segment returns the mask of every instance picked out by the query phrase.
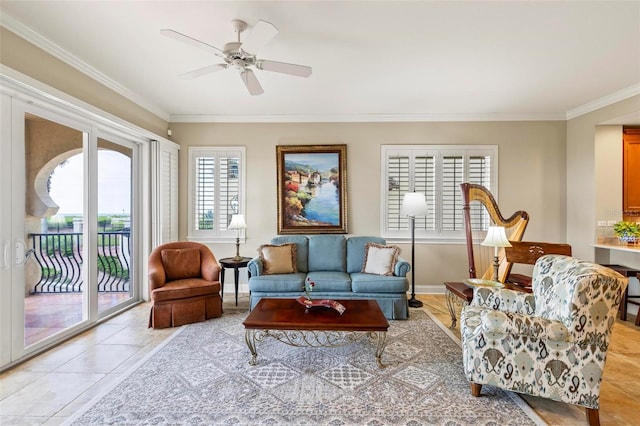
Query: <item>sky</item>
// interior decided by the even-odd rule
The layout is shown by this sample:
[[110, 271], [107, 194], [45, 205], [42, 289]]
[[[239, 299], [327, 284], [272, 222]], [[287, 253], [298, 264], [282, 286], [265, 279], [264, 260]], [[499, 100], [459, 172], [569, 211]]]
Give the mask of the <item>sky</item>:
[[[131, 166], [130, 158], [115, 151], [98, 150], [98, 215], [115, 214], [130, 214], [131, 194]], [[83, 164], [82, 153], [69, 158], [65, 164], [57, 167], [54, 171], [51, 181], [50, 196], [59, 207], [58, 215], [70, 215], [74, 214], [81, 215], [83, 210]]]

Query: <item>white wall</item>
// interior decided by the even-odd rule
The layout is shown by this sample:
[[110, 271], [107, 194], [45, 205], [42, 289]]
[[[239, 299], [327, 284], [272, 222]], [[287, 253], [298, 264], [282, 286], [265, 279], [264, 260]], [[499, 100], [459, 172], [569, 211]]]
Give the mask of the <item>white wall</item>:
[[[604, 214], [600, 209], [603, 202], [606, 206], [605, 209], [614, 208], [609, 205], [618, 201], [601, 192], [621, 190], [621, 182], [622, 178], [621, 163], [615, 164], [615, 154], [603, 157], [596, 157], [596, 152], [602, 153], [603, 147], [611, 137], [611, 129], [596, 127], [607, 121], [640, 111], [640, 94], [633, 97], [567, 121], [567, 242], [572, 245], [574, 256], [588, 260], [595, 260], [596, 249], [592, 246], [596, 240], [597, 215]], [[631, 266], [640, 268], [640, 253]], [[596, 132], [603, 138], [596, 146]], [[600, 168], [608, 161], [612, 162], [609, 166]], [[621, 208], [621, 200], [616, 208]], [[612, 179], [616, 182], [605, 182]], [[600, 164], [596, 169], [596, 162]]]
[[[380, 144], [495, 144], [499, 146], [499, 184], [498, 203], [503, 214], [508, 215], [521, 208], [532, 216], [526, 235], [528, 239], [563, 243], [566, 234], [565, 175], [565, 122], [444, 122], [440, 123], [311, 123], [262, 124], [170, 123], [174, 141], [180, 144], [180, 238], [187, 238], [187, 220], [188, 146], [216, 145], [247, 146], [247, 242], [241, 246], [241, 253], [246, 256], [254, 256], [259, 245], [267, 242], [277, 233], [276, 158], [276, 145], [307, 144], [347, 144], [347, 186], [349, 235], [380, 235]], [[466, 246], [462, 243], [458, 245], [417, 244], [416, 249], [416, 288], [433, 285], [442, 290], [444, 281], [461, 279], [467, 276]], [[218, 258], [234, 254], [234, 244], [210, 245]], [[404, 258], [410, 258], [410, 244], [401, 244]]]
[[[595, 130], [594, 150], [595, 186], [595, 215], [597, 221], [618, 221], [622, 219], [622, 150], [623, 146], [622, 139], [622, 125], [609, 125], [607, 126], [597, 126]], [[597, 228], [595, 237], [613, 235], [611, 226]]]

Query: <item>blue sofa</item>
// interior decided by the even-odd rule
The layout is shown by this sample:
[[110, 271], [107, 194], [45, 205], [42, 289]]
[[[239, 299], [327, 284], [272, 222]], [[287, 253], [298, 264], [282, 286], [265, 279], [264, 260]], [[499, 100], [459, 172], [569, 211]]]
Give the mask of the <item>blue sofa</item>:
[[272, 246], [290, 243], [296, 244], [296, 262], [297, 272], [281, 274], [265, 274], [264, 266], [261, 257], [256, 257], [247, 264], [250, 275], [249, 284], [251, 310], [261, 298], [296, 298], [304, 294], [303, 287], [307, 277], [316, 284], [311, 294], [314, 299], [372, 299], [377, 301], [387, 319], [408, 319], [407, 291], [409, 287], [406, 275], [410, 269], [409, 263], [401, 258], [397, 259], [392, 275], [381, 275], [362, 273], [365, 256], [365, 250], [368, 243], [385, 245], [385, 240], [379, 237], [357, 236], [346, 238], [342, 235], [314, 235], [310, 236], [292, 235], [275, 237], [271, 241]]

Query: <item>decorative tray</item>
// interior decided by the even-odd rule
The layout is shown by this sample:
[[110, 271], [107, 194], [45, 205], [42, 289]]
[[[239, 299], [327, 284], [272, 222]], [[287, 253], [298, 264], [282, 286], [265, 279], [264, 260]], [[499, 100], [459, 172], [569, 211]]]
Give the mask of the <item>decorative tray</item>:
[[303, 296], [300, 296], [297, 300], [300, 304], [306, 307], [307, 309], [315, 307], [323, 307], [332, 309], [336, 311], [341, 315], [345, 312], [346, 309], [345, 306], [334, 300], [325, 299], [321, 300], [310, 300]]
[[473, 278], [468, 278], [470, 279], [465, 279], [463, 282], [468, 285], [475, 287], [482, 287], [503, 288], [504, 284], [497, 281]]

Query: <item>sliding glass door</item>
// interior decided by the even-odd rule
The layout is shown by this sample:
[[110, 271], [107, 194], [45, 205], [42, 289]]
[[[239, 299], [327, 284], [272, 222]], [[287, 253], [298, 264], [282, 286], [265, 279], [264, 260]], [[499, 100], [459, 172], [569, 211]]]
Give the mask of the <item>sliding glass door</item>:
[[110, 135], [107, 139], [98, 137], [97, 192], [98, 215], [97, 220], [97, 280], [98, 312], [102, 313], [111, 311], [134, 297], [134, 288], [131, 284], [132, 271], [136, 266], [132, 257], [132, 249], [133, 245], [132, 222], [134, 183], [135, 146]]
[[106, 133], [90, 123], [3, 95], [0, 164], [2, 179], [0, 183], [0, 239], [2, 251], [0, 274], [0, 367], [70, 336], [139, 299], [136, 258], [138, 250], [136, 225], [140, 208], [135, 199], [139, 187], [140, 146], [123, 136]]

